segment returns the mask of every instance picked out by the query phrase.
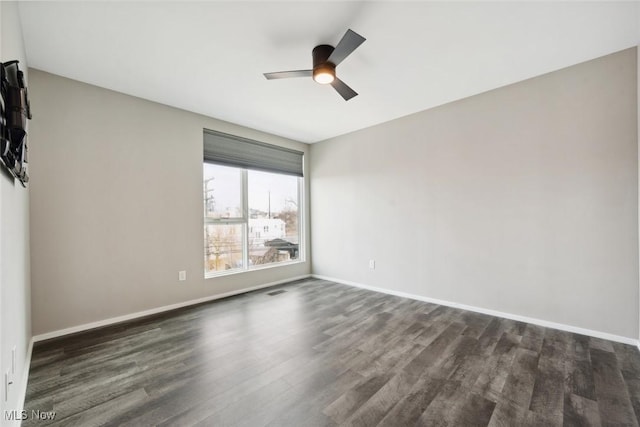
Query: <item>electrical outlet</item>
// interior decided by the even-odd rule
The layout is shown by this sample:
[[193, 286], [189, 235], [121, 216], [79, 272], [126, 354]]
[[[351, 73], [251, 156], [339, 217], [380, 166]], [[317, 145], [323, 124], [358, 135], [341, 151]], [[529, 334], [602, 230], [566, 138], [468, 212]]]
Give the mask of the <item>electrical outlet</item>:
[[369, 268], [371, 269], [375, 269], [375, 260], [371, 259], [370, 261], [369, 259]]
[[186, 279], [186, 271], [179, 271], [179, 281], [185, 281]]

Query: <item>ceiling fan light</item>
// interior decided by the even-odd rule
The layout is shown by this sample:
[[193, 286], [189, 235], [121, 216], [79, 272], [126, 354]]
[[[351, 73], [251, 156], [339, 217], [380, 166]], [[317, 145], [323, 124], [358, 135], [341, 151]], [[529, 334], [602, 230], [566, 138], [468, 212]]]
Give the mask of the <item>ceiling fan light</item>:
[[322, 84], [328, 84], [332, 83], [335, 79], [335, 67], [325, 64], [326, 65], [321, 65], [317, 67], [313, 70], [313, 78], [317, 83]]

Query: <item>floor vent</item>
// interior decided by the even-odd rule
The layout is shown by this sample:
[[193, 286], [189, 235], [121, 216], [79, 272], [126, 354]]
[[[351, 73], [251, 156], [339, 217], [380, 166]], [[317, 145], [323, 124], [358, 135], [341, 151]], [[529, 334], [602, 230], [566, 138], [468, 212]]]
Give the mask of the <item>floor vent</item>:
[[273, 296], [283, 293], [288, 292], [285, 290], [278, 290], [274, 291], [267, 293], [267, 295]]

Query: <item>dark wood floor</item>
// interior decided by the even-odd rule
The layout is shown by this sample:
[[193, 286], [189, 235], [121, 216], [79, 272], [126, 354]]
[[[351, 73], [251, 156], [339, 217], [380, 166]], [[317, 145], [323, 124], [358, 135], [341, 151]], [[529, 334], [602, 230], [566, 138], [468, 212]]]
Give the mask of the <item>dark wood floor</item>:
[[640, 409], [640, 355], [634, 347], [514, 321], [372, 292], [319, 280], [310, 279], [38, 344], [34, 347], [25, 410], [56, 411], [54, 422], [37, 421], [30, 417], [22, 425], [95, 426], [99, 425], [160, 426], [407, 426], [411, 425], [452, 426], [600, 425], [637, 426]]

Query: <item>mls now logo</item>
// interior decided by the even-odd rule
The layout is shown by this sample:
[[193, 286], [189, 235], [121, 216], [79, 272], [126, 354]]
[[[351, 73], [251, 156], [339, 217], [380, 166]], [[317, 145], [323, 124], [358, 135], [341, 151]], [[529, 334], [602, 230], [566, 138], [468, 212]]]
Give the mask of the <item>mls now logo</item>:
[[28, 418], [28, 414], [26, 410], [18, 411], [20, 410], [5, 410], [4, 413], [4, 419], [8, 421], [19, 420], [25, 420]]
[[41, 420], [54, 420], [56, 413], [55, 411], [48, 411], [32, 410], [31, 413], [31, 417], [32, 419]]
[[[7, 421], [16, 421], [18, 420], [23, 421], [28, 419], [29, 415], [28, 411], [24, 410], [4, 410], [4, 419]], [[54, 420], [56, 415], [56, 411], [48, 411], [32, 410], [31, 413], [31, 418], [38, 420]]]

